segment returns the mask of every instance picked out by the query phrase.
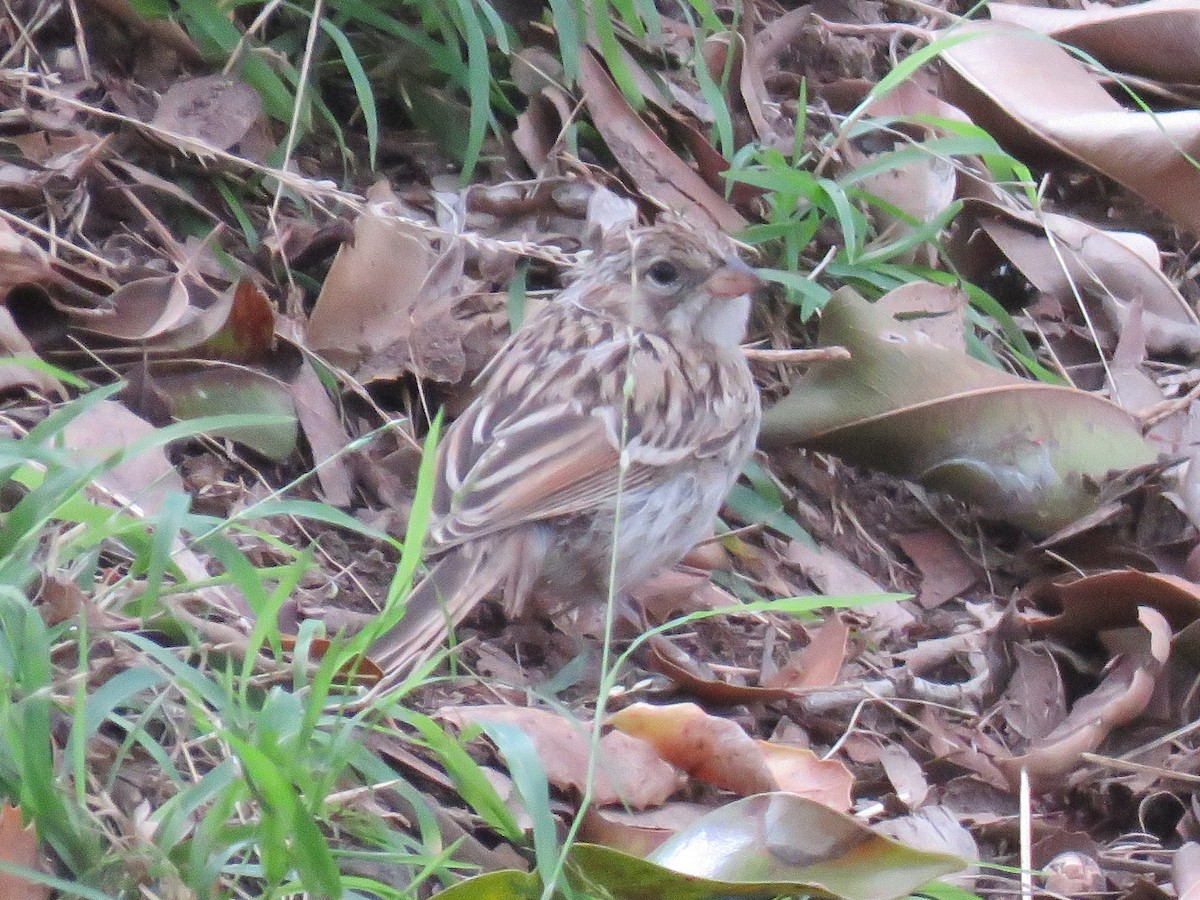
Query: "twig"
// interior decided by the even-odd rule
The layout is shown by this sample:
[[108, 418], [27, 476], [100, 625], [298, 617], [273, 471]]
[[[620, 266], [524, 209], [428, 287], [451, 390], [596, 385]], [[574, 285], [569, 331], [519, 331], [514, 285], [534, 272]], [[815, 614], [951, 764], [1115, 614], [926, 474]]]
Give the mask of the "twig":
[[742, 352], [749, 361], [772, 364], [797, 365], [823, 361], [845, 361], [851, 359], [851, 354], [846, 348], [839, 346], [830, 346], [826, 347], [783, 349], [744, 347]]

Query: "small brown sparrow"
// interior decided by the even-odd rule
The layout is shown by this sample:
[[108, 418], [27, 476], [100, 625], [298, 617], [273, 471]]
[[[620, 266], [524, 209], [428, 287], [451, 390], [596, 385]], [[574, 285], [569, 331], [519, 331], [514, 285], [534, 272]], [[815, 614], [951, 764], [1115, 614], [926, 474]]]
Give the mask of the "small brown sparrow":
[[507, 616], [518, 616], [531, 596], [548, 597], [562, 606], [607, 596], [611, 580], [617, 594], [677, 562], [708, 533], [719, 507], [752, 451], [760, 422], [760, 399], [739, 343], [744, 339], [752, 290], [761, 283], [726, 236], [673, 219], [611, 236], [567, 288], [516, 331], [478, 379], [483, 388], [472, 404], [448, 429], [440, 445], [430, 533], [433, 568], [409, 598], [403, 620], [372, 647], [371, 656], [387, 670], [405, 669], [427, 658], [485, 595], [501, 591]]

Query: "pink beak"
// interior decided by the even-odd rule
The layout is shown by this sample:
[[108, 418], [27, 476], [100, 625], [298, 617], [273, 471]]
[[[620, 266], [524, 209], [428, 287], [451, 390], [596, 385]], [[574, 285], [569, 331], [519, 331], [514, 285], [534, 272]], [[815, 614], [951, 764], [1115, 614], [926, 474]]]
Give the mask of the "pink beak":
[[705, 288], [713, 298], [723, 300], [731, 300], [749, 293], [761, 285], [761, 280], [754, 270], [739, 258], [731, 256], [726, 260], [726, 264], [711, 275], [705, 283]]

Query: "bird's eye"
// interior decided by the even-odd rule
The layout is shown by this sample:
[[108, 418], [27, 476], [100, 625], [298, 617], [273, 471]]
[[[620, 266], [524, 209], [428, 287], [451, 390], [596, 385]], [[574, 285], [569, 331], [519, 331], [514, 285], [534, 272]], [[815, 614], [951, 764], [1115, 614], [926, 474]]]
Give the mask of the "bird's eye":
[[680, 271], [674, 263], [664, 259], [660, 259], [651, 264], [646, 271], [647, 277], [659, 287], [670, 287], [676, 285], [680, 278]]

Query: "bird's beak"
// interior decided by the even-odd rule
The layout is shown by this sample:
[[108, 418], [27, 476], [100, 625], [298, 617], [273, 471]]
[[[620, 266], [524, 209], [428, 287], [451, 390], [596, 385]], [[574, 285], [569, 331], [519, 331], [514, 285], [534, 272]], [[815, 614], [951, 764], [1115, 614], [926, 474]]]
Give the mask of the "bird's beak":
[[707, 279], [705, 287], [713, 298], [724, 300], [731, 300], [749, 293], [761, 285], [761, 280], [752, 268], [735, 255], [727, 258], [726, 263]]

